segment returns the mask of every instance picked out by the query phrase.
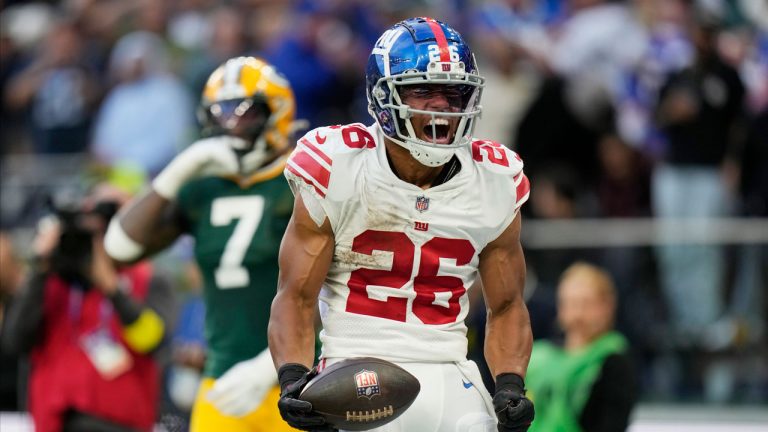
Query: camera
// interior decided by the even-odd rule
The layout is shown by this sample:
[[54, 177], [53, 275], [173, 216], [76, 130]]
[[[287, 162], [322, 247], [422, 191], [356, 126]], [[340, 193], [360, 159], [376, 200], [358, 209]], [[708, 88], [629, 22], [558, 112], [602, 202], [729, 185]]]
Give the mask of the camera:
[[60, 235], [58, 244], [51, 257], [51, 269], [66, 281], [88, 288], [89, 282], [88, 276], [93, 253], [92, 249], [94, 236], [100, 233], [112, 217], [117, 213], [118, 203], [111, 201], [104, 201], [98, 203], [89, 209], [85, 209], [80, 203], [73, 205], [59, 205], [54, 207], [54, 213], [60, 224]]

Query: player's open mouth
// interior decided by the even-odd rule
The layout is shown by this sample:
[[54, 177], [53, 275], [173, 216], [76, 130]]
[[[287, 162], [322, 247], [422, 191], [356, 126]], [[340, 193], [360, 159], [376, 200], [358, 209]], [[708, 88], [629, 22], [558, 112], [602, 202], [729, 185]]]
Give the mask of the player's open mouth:
[[450, 142], [450, 135], [451, 129], [449, 120], [444, 118], [432, 118], [423, 128], [423, 132], [426, 139], [428, 141], [439, 144], [446, 144]]

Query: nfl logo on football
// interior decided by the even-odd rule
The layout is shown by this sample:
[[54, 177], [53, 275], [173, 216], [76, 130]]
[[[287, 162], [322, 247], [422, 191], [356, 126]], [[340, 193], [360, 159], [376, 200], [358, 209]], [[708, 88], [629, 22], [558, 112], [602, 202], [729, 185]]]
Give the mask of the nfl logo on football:
[[380, 390], [378, 376], [376, 372], [370, 371], [365, 369], [355, 374], [354, 376], [356, 384], [358, 397], [365, 397], [369, 399], [376, 395], [380, 395]]
[[424, 196], [417, 196], [416, 199], [415, 207], [419, 212], [423, 212], [429, 209], [429, 198]]

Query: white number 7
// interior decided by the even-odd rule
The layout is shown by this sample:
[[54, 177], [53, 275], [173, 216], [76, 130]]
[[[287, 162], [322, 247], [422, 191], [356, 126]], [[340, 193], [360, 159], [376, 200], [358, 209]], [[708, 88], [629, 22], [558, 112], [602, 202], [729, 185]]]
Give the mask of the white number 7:
[[225, 197], [215, 199], [212, 204], [211, 215], [211, 225], [216, 226], [225, 226], [230, 224], [233, 219], [239, 219], [230, 237], [227, 242], [219, 264], [215, 271], [215, 277], [216, 285], [221, 289], [243, 288], [249, 283], [249, 275], [247, 269], [242, 264], [247, 250], [258, 227], [263, 215], [265, 200], [263, 196], [243, 196], [241, 197]]

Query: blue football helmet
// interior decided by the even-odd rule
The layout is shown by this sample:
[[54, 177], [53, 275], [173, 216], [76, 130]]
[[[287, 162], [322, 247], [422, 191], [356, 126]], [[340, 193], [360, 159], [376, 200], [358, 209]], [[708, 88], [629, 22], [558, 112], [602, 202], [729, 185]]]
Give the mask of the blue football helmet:
[[[448, 162], [458, 148], [469, 144], [476, 120], [481, 112], [480, 101], [484, 78], [479, 75], [473, 54], [459, 33], [447, 25], [431, 18], [421, 17], [401, 21], [383, 33], [375, 45], [369, 57], [366, 72], [366, 90], [370, 113], [376, 120], [386, 136], [396, 143], [408, 149], [413, 157], [425, 166], [439, 166]], [[460, 95], [459, 106], [447, 111], [435, 111], [415, 109], [403, 103], [403, 89], [420, 87], [441, 88], [441, 85]], [[451, 142], [439, 143], [418, 138], [411, 120], [413, 114], [429, 115], [433, 138], [437, 137], [436, 124], [445, 124], [446, 117], [458, 117], [459, 121]]]

